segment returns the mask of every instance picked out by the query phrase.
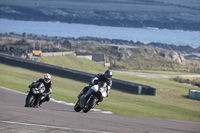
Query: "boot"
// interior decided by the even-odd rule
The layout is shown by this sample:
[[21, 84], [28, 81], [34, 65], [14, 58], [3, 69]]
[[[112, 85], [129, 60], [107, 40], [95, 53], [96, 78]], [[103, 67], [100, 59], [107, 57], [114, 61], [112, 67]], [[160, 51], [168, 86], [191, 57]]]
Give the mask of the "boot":
[[39, 107], [41, 107], [42, 103], [42, 101], [39, 102]]
[[98, 105], [100, 104], [98, 103], [103, 101], [103, 98], [100, 98], [97, 102], [96, 104]]

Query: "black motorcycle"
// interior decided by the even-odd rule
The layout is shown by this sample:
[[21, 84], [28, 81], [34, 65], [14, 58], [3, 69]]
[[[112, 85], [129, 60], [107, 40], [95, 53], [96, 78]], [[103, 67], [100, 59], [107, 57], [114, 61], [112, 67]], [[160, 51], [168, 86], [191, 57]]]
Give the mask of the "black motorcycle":
[[83, 94], [77, 102], [74, 107], [74, 109], [76, 112], [80, 112], [82, 109], [84, 113], [86, 113], [91, 109], [95, 107], [95, 105], [97, 105], [99, 101], [103, 99], [103, 98], [107, 96], [107, 93], [108, 87], [107, 83], [100, 81], [97, 85], [91, 86], [87, 92], [85, 93], [87, 94]]
[[33, 82], [30, 86], [29, 84], [30, 91], [29, 89], [28, 94], [25, 101], [25, 107], [34, 107], [32, 108], [38, 107], [39, 103], [41, 99], [45, 94], [44, 91], [45, 91], [45, 87], [43, 83], [39, 82]]

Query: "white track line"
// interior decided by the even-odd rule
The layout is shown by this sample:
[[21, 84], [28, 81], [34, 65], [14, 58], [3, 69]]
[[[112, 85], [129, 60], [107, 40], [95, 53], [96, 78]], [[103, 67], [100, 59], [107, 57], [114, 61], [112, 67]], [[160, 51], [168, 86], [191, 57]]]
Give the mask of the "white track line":
[[[62, 104], [70, 106], [74, 106], [76, 104], [72, 103], [68, 103], [64, 101], [54, 100], [56, 99], [51, 98], [50, 101]], [[93, 109], [91, 110], [97, 113], [109, 114], [113, 114], [113, 112], [100, 110], [101, 109]], [[21, 92], [7, 88], [0, 86], [0, 88], [4, 88], [3, 89], [17, 93], [23, 94], [24, 95], [28, 95], [25, 93]]]
[[[51, 101], [58, 103], [64, 104], [70, 106], [74, 106], [76, 104], [72, 103], [68, 103], [63, 101], [56, 100], [52, 98], [51, 97]], [[93, 109], [91, 110], [97, 113], [109, 114], [113, 114], [113, 112], [100, 110], [101, 109]]]
[[23, 94], [26, 95], [26, 93], [21, 92], [7, 88], [0, 86], [0, 88], [10, 91], [17, 93]]
[[76, 131], [89, 132], [104, 133], [111, 133], [113, 132], [100, 131], [94, 130], [80, 129], [73, 128], [61, 127], [55, 126], [43, 125], [37, 124], [23, 123], [19, 122], [5, 121], [0, 121], [2, 123], [14, 124], [21, 125], [34, 126], [35, 128], [35, 126], [39, 127], [50, 128], [55, 128], [53, 129], [57, 128], [55, 129], [71, 130]]

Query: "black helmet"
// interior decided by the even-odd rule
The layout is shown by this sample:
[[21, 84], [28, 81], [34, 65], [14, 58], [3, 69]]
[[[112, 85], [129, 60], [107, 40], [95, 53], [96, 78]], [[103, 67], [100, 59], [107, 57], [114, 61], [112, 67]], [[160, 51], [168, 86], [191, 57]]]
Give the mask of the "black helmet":
[[105, 78], [108, 79], [112, 78], [112, 74], [113, 76], [112, 71], [108, 70], [106, 70], [104, 74]]

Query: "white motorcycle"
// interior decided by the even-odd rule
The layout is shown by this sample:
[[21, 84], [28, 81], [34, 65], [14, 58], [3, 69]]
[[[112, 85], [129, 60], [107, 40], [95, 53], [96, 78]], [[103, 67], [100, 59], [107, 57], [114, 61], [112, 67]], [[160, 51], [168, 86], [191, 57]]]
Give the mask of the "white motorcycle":
[[108, 83], [100, 81], [99, 83], [98, 81], [98, 84], [91, 87], [89, 89], [86, 93], [87, 94], [83, 94], [77, 102], [74, 107], [74, 109], [76, 112], [80, 112], [82, 109], [84, 113], [87, 113], [90, 109], [94, 108], [97, 103], [98, 105], [99, 100], [100, 100], [105, 97], [107, 97], [108, 90], [111, 88], [106, 84]]

